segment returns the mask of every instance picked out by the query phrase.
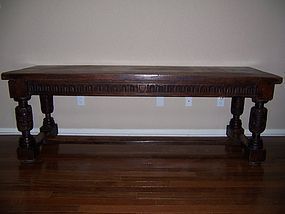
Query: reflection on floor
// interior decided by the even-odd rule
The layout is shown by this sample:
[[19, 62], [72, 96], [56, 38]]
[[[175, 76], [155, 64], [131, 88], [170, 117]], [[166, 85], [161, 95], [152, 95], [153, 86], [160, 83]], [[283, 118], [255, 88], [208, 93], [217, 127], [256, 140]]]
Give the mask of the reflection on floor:
[[247, 161], [241, 157], [241, 150], [237, 147], [227, 147], [227, 138], [198, 138], [170, 139], [158, 138], [154, 139], [95, 137], [59, 137], [50, 140], [51, 145], [43, 145], [41, 161], [32, 165], [21, 165], [16, 158], [17, 137], [13, 136], [0, 136], [0, 213], [161, 213], [283, 213], [285, 208], [285, 137], [273, 137], [264, 139], [265, 146], [268, 154], [266, 162], [260, 166], [250, 167]]

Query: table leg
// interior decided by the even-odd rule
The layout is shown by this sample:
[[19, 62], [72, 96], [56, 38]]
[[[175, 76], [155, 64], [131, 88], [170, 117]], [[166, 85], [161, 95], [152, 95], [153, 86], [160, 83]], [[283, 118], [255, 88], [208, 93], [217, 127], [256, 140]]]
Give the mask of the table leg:
[[30, 132], [33, 128], [33, 121], [32, 108], [28, 103], [28, 99], [29, 101], [30, 97], [21, 97], [19, 98], [14, 98], [16, 99], [14, 100], [18, 102], [18, 106], [15, 109], [17, 125], [17, 129], [21, 132], [22, 132], [22, 135], [19, 139], [19, 146], [17, 150], [18, 158], [20, 160], [24, 162], [34, 162], [37, 158], [40, 152], [40, 149], [36, 142], [35, 138], [31, 134]]
[[58, 127], [53, 118], [51, 115], [54, 109], [53, 102], [53, 96], [51, 95], [40, 95], [41, 110], [44, 115], [45, 113], [45, 117], [43, 120], [43, 124], [41, 128], [40, 127], [40, 131], [48, 135], [55, 136], [58, 134]]
[[233, 97], [231, 103], [231, 112], [233, 116], [233, 117], [230, 121], [229, 125], [227, 127], [227, 135], [231, 140], [232, 141], [236, 143], [241, 143], [241, 136], [245, 135], [244, 134], [244, 130], [242, 127], [242, 122], [240, 118], [244, 110], [244, 102], [245, 98], [243, 97]]
[[262, 139], [260, 135], [264, 131], [266, 127], [267, 115], [267, 109], [263, 105], [267, 102], [261, 101], [255, 101], [255, 106], [251, 108], [250, 118], [249, 123], [249, 129], [252, 134], [252, 136], [249, 140], [249, 146], [248, 144], [249, 154], [249, 161], [253, 163], [258, 163], [264, 161], [266, 157], [266, 152], [263, 148], [263, 143]]

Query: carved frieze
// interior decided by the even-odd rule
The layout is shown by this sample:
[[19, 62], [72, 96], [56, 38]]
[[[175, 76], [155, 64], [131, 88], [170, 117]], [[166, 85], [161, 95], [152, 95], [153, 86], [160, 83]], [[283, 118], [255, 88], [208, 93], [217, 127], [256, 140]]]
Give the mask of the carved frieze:
[[172, 84], [140, 83], [72, 83], [67, 83], [61, 84], [41, 82], [29, 82], [28, 89], [31, 94], [42, 94], [65, 95], [75, 95], [79, 94], [86, 95], [113, 95], [128, 96], [132, 95], [143, 96], [159, 95], [178, 96], [247, 96], [251, 97], [256, 95], [257, 91], [257, 86], [247, 86], [219, 85], [197, 84], [182, 85], [178, 84]]

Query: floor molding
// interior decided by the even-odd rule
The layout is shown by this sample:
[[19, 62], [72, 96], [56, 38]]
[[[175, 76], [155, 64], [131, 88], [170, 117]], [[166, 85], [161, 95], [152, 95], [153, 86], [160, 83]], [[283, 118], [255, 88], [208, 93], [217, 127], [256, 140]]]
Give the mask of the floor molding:
[[[225, 129], [59, 129], [59, 135], [63, 135], [86, 136], [166, 136], [187, 137], [191, 137], [191, 136], [195, 137], [202, 136], [200, 137], [221, 136], [226, 136], [226, 133]], [[261, 135], [266, 136], [285, 136], [285, 129], [268, 129]], [[0, 128], [0, 135], [17, 135], [21, 133], [15, 128]], [[36, 135], [39, 131], [39, 128], [34, 128], [31, 133]], [[250, 135], [250, 132], [247, 130], [245, 130], [246, 135]]]

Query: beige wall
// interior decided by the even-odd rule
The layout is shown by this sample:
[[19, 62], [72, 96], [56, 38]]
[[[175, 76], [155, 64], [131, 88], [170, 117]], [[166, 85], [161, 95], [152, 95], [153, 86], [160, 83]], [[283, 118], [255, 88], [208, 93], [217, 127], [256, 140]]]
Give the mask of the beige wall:
[[[0, 14], [0, 72], [33, 65], [44, 64], [126, 64], [161, 65], [227, 65], [250, 66], [284, 76], [285, 66], [285, 0], [279, 0], [99, 0], [0, 0], [1, 5]], [[86, 101], [86, 107], [77, 107], [75, 98], [55, 98], [56, 111], [55, 116], [61, 128], [71, 128], [166, 129], [223, 129], [230, 119], [228, 98], [224, 108], [215, 107], [215, 99], [194, 98], [192, 108], [185, 108], [183, 98], [167, 98], [164, 108], [156, 108], [154, 98], [109, 98], [89, 97]], [[275, 99], [267, 105], [269, 112], [268, 129], [285, 129], [285, 115], [284, 84], [277, 86]], [[15, 104], [8, 96], [7, 82], [0, 81], [0, 89], [1, 111], [0, 128], [15, 128], [14, 109]], [[39, 107], [37, 98], [33, 98], [31, 102], [34, 109], [35, 127], [39, 127], [42, 116], [38, 113]], [[246, 109], [243, 119], [246, 128], [249, 109]], [[252, 104], [248, 99], [245, 106], [249, 108]]]

